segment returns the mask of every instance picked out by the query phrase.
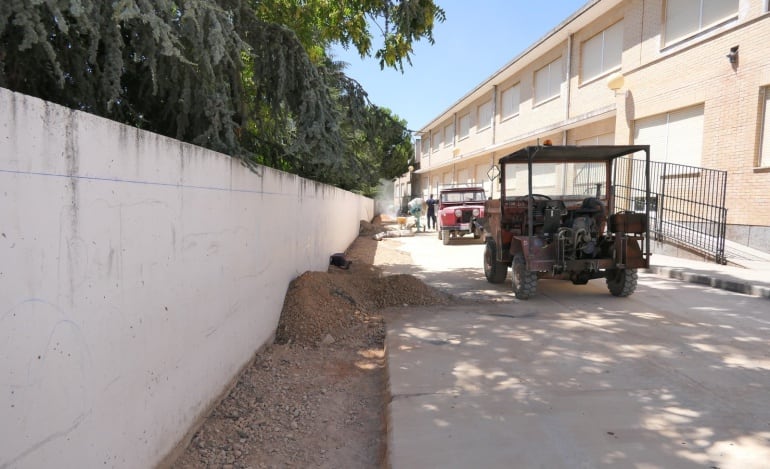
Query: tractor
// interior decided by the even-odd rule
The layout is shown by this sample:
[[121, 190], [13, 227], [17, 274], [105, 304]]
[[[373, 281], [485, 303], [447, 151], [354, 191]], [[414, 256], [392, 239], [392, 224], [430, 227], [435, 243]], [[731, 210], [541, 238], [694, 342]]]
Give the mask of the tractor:
[[499, 159], [500, 196], [485, 202], [483, 223], [485, 232], [484, 269], [486, 279], [491, 283], [504, 283], [510, 266], [512, 274], [512, 289], [517, 299], [528, 299], [536, 295], [538, 281], [542, 279], [568, 280], [577, 285], [585, 285], [589, 280], [604, 278], [610, 293], [618, 297], [630, 296], [637, 287], [637, 269], [649, 267], [650, 252], [649, 221], [649, 204], [637, 202], [650, 200], [650, 149], [648, 145], [557, 146], [545, 144], [525, 147]]

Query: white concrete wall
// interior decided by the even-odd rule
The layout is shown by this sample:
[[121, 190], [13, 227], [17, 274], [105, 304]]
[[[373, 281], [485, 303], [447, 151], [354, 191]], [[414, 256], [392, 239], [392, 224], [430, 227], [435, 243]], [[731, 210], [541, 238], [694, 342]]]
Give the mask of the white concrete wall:
[[161, 461], [275, 331], [289, 282], [306, 270], [326, 270], [330, 253], [343, 251], [358, 234], [359, 220], [373, 218], [373, 200], [266, 167], [256, 174], [227, 156], [0, 89], [0, 468], [85, 467], [145, 468]]

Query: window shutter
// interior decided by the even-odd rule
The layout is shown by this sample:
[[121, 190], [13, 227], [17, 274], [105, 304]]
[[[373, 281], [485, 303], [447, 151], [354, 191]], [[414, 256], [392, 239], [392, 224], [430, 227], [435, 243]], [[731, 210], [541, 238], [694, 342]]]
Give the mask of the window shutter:
[[765, 87], [763, 90], [765, 95], [764, 104], [762, 130], [761, 137], [760, 160], [760, 166], [766, 167], [770, 167], [770, 87]]

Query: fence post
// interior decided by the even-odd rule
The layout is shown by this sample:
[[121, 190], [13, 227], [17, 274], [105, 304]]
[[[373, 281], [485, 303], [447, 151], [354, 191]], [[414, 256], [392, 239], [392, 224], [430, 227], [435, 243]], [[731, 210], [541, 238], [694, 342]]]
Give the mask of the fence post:
[[662, 173], [660, 176], [660, 190], [658, 194], [656, 225], [656, 240], [662, 241], [663, 223], [666, 195], [665, 197], [667, 171], [668, 163], [662, 163]]

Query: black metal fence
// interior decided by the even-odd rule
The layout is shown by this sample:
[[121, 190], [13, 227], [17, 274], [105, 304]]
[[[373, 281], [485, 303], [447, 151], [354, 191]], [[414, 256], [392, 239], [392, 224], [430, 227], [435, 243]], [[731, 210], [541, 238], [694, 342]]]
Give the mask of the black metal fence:
[[725, 264], [725, 238], [727, 210], [725, 206], [727, 175], [726, 171], [659, 162], [650, 162], [650, 198], [646, 198], [644, 180], [644, 161], [637, 158], [620, 158], [615, 161], [614, 171], [616, 211], [625, 210], [644, 212], [647, 205], [650, 215], [650, 231], [654, 239], [679, 245], [712, 258], [720, 264]]

